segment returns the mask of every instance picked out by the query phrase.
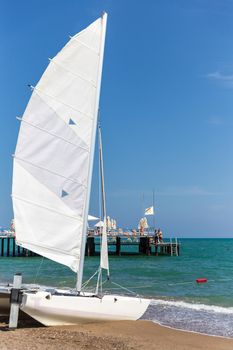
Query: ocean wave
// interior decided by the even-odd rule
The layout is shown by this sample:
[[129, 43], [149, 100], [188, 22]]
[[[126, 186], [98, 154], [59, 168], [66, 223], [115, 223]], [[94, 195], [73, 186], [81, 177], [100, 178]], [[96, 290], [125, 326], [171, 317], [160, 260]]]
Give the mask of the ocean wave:
[[151, 301], [151, 305], [157, 305], [170, 307], [174, 307], [186, 309], [191, 309], [197, 311], [203, 311], [215, 313], [228, 314], [233, 314], [233, 307], [228, 307], [230, 308], [219, 306], [194, 303], [190, 303], [182, 301], [178, 301], [157, 299], [152, 299]]
[[226, 307], [214, 305], [209, 305], [198, 303], [179, 300], [174, 300], [152, 299], [150, 304], [146, 312], [142, 318], [169, 327], [182, 330], [194, 332], [216, 336], [220, 336], [233, 338], [233, 327], [232, 329], [233, 321], [233, 307]]

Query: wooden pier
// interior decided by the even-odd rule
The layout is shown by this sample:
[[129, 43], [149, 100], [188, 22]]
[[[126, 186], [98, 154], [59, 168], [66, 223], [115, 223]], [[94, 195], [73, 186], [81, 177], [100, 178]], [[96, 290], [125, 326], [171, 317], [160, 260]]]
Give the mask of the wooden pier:
[[[119, 256], [124, 255], [151, 255], [156, 256], [160, 255], [175, 256], [179, 256], [180, 252], [180, 244], [177, 240], [173, 241], [171, 239], [168, 243], [167, 241], [157, 244], [154, 240], [154, 236], [145, 236], [133, 237], [109, 236], [108, 239], [108, 247], [110, 255], [115, 255]], [[10, 236], [0, 236], [0, 257], [28, 257], [36, 256], [38, 255], [24, 248], [17, 245], [14, 237]], [[86, 249], [86, 256], [94, 256], [99, 255], [100, 251], [100, 237], [92, 236], [87, 238]]]
[[[108, 242], [109, 251], [109, 255], [115, 255], [119, 256], [124, 255], [139, 255], [137, 254], [146, 255], [152, 255], [156, 256], [160, 255], [179, 256], [180, 252], [180, 243], [178, 243], [176, 239], [175, 242], [169, 241], [171, 242], [165, 242], [156, 244], [154, 241], [154, 237], [150, 236], [143, 236], [136, 239], [131, 238], [125, 239], [125, 237], [116, 236], [115, 239], [109, 239]], [[99, 249], [100, 243], [95, 241], [95, 237], [87, 237], [86, 254], [88, 256], [93, 256], [99, 254]]]
[[38, 255], [31, 251], [17, 245], [15, 241], [15, 237], [9, 236], [0, 236], [0, 256], [3, 257], [12, 257], [21, 256], [19, 257], [26, 256], [24, 257], [32, 256], [36, 256]]

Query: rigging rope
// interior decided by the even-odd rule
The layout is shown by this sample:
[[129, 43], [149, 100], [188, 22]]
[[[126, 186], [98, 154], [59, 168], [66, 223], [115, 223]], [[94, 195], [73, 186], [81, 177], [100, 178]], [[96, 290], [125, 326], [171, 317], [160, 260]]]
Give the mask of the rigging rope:
[[44, 261], [44, 257], [41, 257], [41, 261], [39, 267], [38, 267], [36, 275], [34, 279], [34, 284], [36, 284], [36, 281], [39, 274], [41, 268]]
[[99, 271], [99, 269], [97, 269], [93, 275], [85, 282], [83, 283], [82, 288], [85, 288], [94, 277]]
[[137, 295], [137, 293], [136, 293], [125, 287], [124, 287], [117, 283], [112, 281], [110, 281], [111, 283], [121, 288], [122, 289], [127, 291], [131, 294]]

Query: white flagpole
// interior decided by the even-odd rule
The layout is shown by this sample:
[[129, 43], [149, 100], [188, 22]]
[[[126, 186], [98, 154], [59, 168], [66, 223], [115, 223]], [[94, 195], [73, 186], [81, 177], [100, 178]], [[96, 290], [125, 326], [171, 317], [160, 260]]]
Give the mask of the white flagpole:
[[155, 229], [155, 190], [153, 190], [153, 221], [154, 231]]

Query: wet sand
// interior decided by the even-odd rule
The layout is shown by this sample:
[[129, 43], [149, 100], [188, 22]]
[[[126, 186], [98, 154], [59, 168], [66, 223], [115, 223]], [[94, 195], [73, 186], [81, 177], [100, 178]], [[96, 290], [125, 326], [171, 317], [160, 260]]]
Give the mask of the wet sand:
[[52, 327], [46, 328], [30, 320], [20, 321], [18, 329], [11, 331], [7, 331], [7, 320], [2, 318], [0, 325], [0, 346], [1, 350], [41, 349], [52, 350], [59, 349], [100, 350], [137, 350], [141, 349], [148, 350], [152, 349], [161, 350], [191, 350], [195, 349], [212, 350], [233, 350], [233, 339], [229, 339], [209, 336], [175, 330], [160, 326], [148, 321], [129, 321], [96, 323], [82, 324], [74, 326]]

